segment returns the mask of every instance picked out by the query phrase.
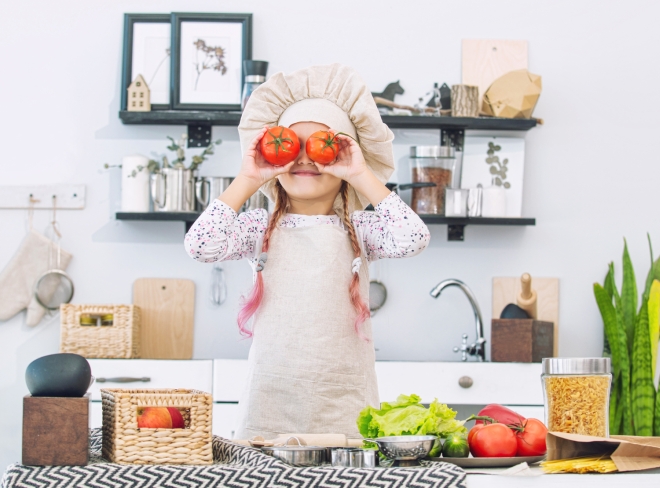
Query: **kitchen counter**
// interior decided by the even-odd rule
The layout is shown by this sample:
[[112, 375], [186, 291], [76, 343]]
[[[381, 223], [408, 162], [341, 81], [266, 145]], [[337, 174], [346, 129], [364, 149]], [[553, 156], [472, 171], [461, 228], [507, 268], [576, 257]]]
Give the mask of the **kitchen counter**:
[[475, 474], [468, 472], [467, 481], [467, 488], [543, 488], [550, 487], [573, 488], [588, 488], [592, 487], [605, 488], [635, 488], [656, 487], [660, 486], [660, 469], [635, 472], [603, 474], [543, 474], [539, 468], [532, 468], [533, 476], [505, 476], [494, 474]]

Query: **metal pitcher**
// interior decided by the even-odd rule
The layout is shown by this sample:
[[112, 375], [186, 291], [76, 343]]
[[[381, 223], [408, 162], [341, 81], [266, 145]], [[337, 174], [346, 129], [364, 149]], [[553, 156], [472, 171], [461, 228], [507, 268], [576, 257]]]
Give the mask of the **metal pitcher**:
[[268, 198], [259, 190], [254, 193], [244, 205], [241, 211], [245, 212], [256, 209], [261, 208], [268, 210], [269, 203]]
[[213, 199], [218, 197], [224, 192], [234, 179], [233, 177], [201, 177], [197, 179], [195, 191], [197, 201], [200, 206], [200, 210], [205, 209]]
[[162, 212], [193, 212], [195, 208], [194, 181], [194, 172], [188, 169], [184, 169], [164, 168], [158, 173], [151, 175], [151, 194], [154, 205], [154, 210]]

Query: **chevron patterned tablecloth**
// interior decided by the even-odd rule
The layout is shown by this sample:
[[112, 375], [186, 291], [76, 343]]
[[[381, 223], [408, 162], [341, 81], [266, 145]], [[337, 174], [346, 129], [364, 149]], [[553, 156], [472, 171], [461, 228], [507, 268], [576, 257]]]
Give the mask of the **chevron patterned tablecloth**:
[[424, 467], [406, 468], [342, 468], [327, 466], [308, 468], [294, 468], [256, 450], [234, 444], [224, 439], [213, 436], [214, 465], [205, 466], [159, 465], [124, 465], [110, 463], [101, 458], [101, 429], [93, 429], [90, 433], [90, 462], [87, 466], [73, 467], [41, 467], [13, 464], [8, 467], [2, 478], [2, 488], [61, 488], [65, 487], [84, 488], [114, 487], [118, 488], [195, 487], [270, 488], [274, 487], [303, 488], [331, 487], [336, 488], [466, 488], [466, 474], [460, 467], [445, 463], [428, 463]]

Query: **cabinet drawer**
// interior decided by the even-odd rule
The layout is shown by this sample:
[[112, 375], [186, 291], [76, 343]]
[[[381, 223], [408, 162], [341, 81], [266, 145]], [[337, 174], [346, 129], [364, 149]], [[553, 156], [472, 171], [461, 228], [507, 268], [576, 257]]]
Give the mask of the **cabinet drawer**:
[[[213, 371], [212, 360], [150, 360], [128, 359], [90, 359], [92, 374], [96, 379], [90, 389], [93, 401], [101, 400], [100, 389], [105, 388], [168, 388], [195, 389], [211, 393], [213, 385]], [[120, 379], [129, 380], [126, 382], [117, 381]], [[103, 378], [107, 381], [100, 382]]]
[[213, 419], [212, 424], [213, 434], [228, 439], [233, 439], [237, 421], [238, 411], [238, 403], [213, 403]]
[[248, 360], [226, 359], [217, 359], [213, 361], [213, 397], [215, 402], [238, 402], [241, 395], [247, 383], [248, 369]]
[[[425, 403], [431, 402], [436, 397], [440, 402], [449, 404], [482, 405], [493, 403], [508, 405], [543, 405], [543, 395], [540, 377], [541, 373], [541, 363], [499, 363], [443, 362], [397, 362], [378, 361], [376, 365], [381, 402], [389, 402], [395, 400], [398, 395], [414, 393], [420, 395]], [[473, 384], [465, 389], [459, 383], [460, 377], [469, 377]]]

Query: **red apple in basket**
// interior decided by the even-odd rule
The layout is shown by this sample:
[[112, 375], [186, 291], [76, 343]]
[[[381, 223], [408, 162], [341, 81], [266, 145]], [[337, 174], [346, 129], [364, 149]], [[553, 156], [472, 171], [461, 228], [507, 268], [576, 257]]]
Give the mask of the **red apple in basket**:
[[139, 407], [137, 410], [137, 420], [138, 428], [148, 428], [152, 429], [163, 428], [168, 429], [172, 428], [172, 418], [170, 413], [166, 407]]
[[166, 407], [171, 417], [172, 429], [181, 429], [185, 428], [185, 424], [184, 419], [180, 411], [175, 407]]

